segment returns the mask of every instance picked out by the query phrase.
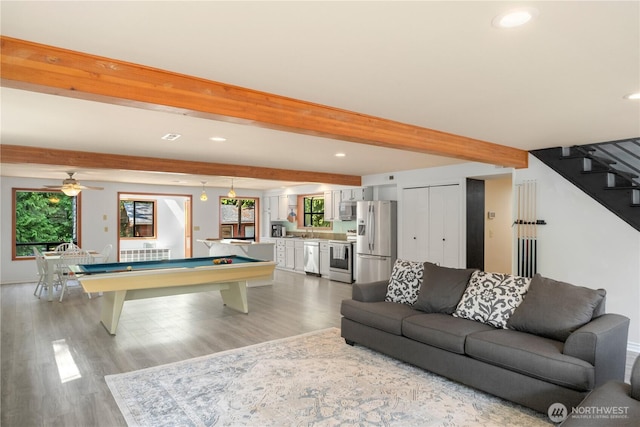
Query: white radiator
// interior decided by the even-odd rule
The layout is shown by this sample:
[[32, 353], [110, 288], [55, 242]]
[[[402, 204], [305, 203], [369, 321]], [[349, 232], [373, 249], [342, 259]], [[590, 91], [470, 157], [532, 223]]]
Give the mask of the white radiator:
[[145, 261], [158, 260], [170, 259], [170, 249], [144, 248], [142, 249], [121, 249], [120, 253], [119, 262]]

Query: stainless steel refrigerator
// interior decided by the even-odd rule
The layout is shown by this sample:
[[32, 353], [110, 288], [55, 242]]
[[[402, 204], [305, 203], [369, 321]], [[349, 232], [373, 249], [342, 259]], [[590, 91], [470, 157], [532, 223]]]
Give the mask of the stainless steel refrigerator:
[[358, 201], [357, 206], [356, 268], [356, 283], [365, 283], [389, 279], [397, 254], [397, 201]]

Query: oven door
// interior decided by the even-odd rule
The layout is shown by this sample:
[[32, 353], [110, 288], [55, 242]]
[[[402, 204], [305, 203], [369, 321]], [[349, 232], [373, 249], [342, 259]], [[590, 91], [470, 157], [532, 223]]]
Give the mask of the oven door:
[[352, 283], [353, 279], [353, 266], [352, 245], [349, 243], [333, 243], [329, 242], [329, 278], [332, 280], [336, 280], [348, 283]]

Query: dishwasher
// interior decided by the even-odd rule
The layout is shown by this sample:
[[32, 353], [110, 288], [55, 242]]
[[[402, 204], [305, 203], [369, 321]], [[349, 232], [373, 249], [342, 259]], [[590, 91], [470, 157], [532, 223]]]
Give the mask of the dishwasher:
[[319, 241], [316, 240], [304, 241], [304, 269], [305, 273], [313, 275], [320, 276], [320, 254]]

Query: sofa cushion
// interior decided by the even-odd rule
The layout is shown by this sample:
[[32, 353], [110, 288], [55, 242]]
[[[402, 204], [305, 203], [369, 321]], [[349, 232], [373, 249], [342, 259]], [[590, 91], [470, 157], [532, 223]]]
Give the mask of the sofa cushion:
[[423, 343], [443, 349], [460, 354], [464, 354], [464, 348], [466, 336], [474, 332], [489, 330], [495, 330], [491, 326], [465, 319], [457, 318], [450, 315], [438, 313], [433, 313], [429, 314], [420, 314], [408, 317], [403, 320], [402, 332], [404, 336]]
[[359, 323], [381, 330], [397, 335], [402, 335], [402, 320], [407, 317], [419, 313], [406, 304], [387, 302], [364, 302], [352, 300], [342, 300], [341, 313], [344, 317]]
[[508, 328], [531, 333], [560, 341], [565, 341], [571, 333], [592, 319], [596, 307], [600, 305], [606, 294], [603, 289], [595, 290], [566, 283], [546, 278], [536, 274], [532, 280], [528, 291], [522, 303], [507, 322]]
[[593, 389], [595, 382], [595, 369], [591, 364], [575, 357], [564, 355], [562, 342], [526, 333], [510, 330], [499, 330], [475, 332], [467, 336], [465, 347], [466, 354], [471, 357], [494, 365], [546, 381], [555, 384], [580, 391], [587, 391]]
[[429, 313], [441, 313], [452, 314], [456, 308], [467, 286], [471, 275], [476, 269], [461, 269], [442, 267], [425, 261], [424, 266], [424, 278], [414, 308]]
[[474, 320], [500, 328], [506, 328], [507, 321], [523, 300], [523, 295], [527, 292], [531, 279], [523, 277], [499, 273], [490, 273], [482, 271], [476, 271], [472, 273], [467, 287], [452, 316]]
[[422, 262], [415, 262], [397, 259], [394, 264], [390, 278], [385, 301], [413, 305], [416, 301], [423, 279], [424, 266]]

